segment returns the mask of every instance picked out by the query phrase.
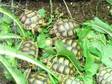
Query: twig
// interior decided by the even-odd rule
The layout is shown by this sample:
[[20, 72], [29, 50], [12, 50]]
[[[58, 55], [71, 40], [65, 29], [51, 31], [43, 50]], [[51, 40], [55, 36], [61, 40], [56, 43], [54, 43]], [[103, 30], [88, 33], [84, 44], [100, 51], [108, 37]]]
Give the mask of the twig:
[[[17, 29], [16, 24], [14, 20], [12, 26], [13, 24], [12, 29], [13, 30], [16, 35], [17, 33], [17, 31], [16, 27]], [[14, 0], [11, 0], [11, 10], [13, 14], [15, 12], [14, 5]], [[13, 41], [16, 42], [18, 40], [16, 39]]]
[[71, 19], [73, 18], [71, 13], [67, 5], [65, 0], [63, 0], [64, 3], [66, 7], [68, 13]]
[[28, 9], [29, 0], [26, 0], [25, 9]]
[[14, 4], [14, 2], [15, 1], [11, 0], [11, 8], [13, 8]]
[[50, 4], [51, 16], [53, 12], [53, 4], [52, 0], [50, 0]]
[[25, 74], [26, 79], [28, 79], [29, 76], [31, 72], [31, 68], [30, 68], [25, 71], [27, 72], [24, 72]]
[[98, 0], [97, 4], [96, 5], [96, 14], [95, 14], [97, 17], [98, 13], [98, 8], [102, 0]]

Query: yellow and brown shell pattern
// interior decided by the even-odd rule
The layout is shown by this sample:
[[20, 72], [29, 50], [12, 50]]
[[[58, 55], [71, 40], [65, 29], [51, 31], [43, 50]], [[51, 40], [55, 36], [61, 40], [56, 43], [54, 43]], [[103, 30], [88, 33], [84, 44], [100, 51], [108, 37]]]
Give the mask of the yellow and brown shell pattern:
[[32, 41], [26, 41], [22, 43], [20, 50], [24, 53], [34, 57], [38, 57], [38, 48], [36, 44]]
[[[82, 54], [82, 50], [78, 43], [78, 41], [74, 39], [65, 38], [63, 39], [62, 40], [63, 44], [64, 42], [64, 47], [68, 50], [73, 52], [76, 56], [76, 57], [78, 60], [82, 60], [83, 55]], [[52, 38], [54, 39], [50, 39], [46, 40], [46, 45], [51, 46], [53, 46], [55, 42], [57, 39], [58, 38]]]
[[81, 58], [82, 60], [82, 50], [77, 41], [78, 40], [70, 39], [64, 39], [62, 40], [64, 44], [64, 46], [65, 48], [73, 52], [76, 56], [76, 58], [80, 60]]
[[37, 31], [40, 31], [40, 27], [45, 25], [45, 21], [44, 21], [43, 17], [41, 17], [37, 11], [27, 10], [25, 10], [25, 12], [21, 14], [20, 19], [23, 24], [24, 24], [24, 28], [27, 30], [32, 30], [33, 33]]
[[71, 77], [67, 77], [60, 81], [61, 83], [62, 84], [84, 84], [83, 81], [82, 81], [77, 78]]
[[97, 84], [112, 84], [112, 68], [100, 67], [99, 72], [97, 74], [97, 79], [96, 77], [97, 81]]
[[50, 69], [52, 69], [52, 71], [54, 71], [57, 75], [62, 76], [72, 76], [76, 75], [76, 70], [71, 62], [66, 58], [62, 56], [55, 56], [57, 57], [52, 57], [52, 58], [48, 60], [47, 64]]
[[70, 37], [71, 38], [75, 38], [75, 34], [74, 30], [76, 26], [77, 28], [77, 25], [75, 21], [73, 20], [67, 19], [61, 20], [63, 19], [61, 19], [57, 20], [57, 21], [54, 25], [52, 29], [50, 30], [50, 34], [53, 34], [57, 36], [55, 37], [65, 38]]
[[[38, 58], [38, 48], [36, 44], [32, 41], [28, 40], [30, 41], [27, 41], [23, 42], [20, 48], [21, 51], [25, 54], [30, 56], [34, 58]], [[20, 63], [20, 67], [25, 69], [28, 68], [33, 67], [34, 69], [35, 66], [25, 61], [23, 61]]]
[[29, 84], [51, 84], [49, 78], [49, 76], [44, 72], [38, 72], [31, 74], [29, 78]]

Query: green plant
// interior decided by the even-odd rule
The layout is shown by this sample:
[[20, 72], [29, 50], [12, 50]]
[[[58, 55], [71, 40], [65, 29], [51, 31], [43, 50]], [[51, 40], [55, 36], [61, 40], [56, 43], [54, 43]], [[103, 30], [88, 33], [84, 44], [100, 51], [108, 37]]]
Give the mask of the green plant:
[[[4, 65], [7, 70], [11, 75], [13, 77], [17, 84], [28, 84], [27, 78], [25, 74], [24, 75], [21, 69], [18, 69], [18, 59], [25, 61], [26, 61], [39, 67], [40, 70], [43, 70], [47, 72], [52, 84], [57, 84], [60, 79], [58, 78], [57, 74], [56, 74], [44, 64], [42, 60], [54, 56], [60, 56], [60, 55], [67, 58], [73, 65], [76, 69], [78, 73], [77, 77], [76, 75], [75, 77], [80, 79], [84, 81], [84, 84], [96, 84], [94, 78], [95, 74], [96, 75], [100, 65], [103, 64], [107, 67], [108, 67], [112, 68], [112, 51], [112, 26], [96, 17], [92, 20], [85, 22], [82, 24], [81, 28], [79, 28], [75, 29], [78, 39], [77, 39], [82, 49], [82, 51], [84, 59], [84, 64], [82, 67], [80, 61], [76, 59], [76, 57], [73, 52], [69, 51], [70, 50], [65, 49], [64, 44], [61, 40], [56, 40], [56, 43], [55, 41], [54, 46], [49, 46], [46, 44], [46, 40], [51, 39], [52, 39], [52, 37], [49, 33], [49, 30], [48, 30], [51, 25], [52, 21], [48, 22], [49, 24], [46, 26], [44, 28], [41, 33], [40, 31], [37, 36], [35, 33], [34, 35], [30, 32], [32, 31], [25, 31], [22, 25], [22, 24], [17, 17], [5, 9], [1, 7], [0, 8], [0, 12], [5, 15], [1, 18], [0, 25], [0, 42], [1, 40], [0, 47], [0, 62]], [[20, 47], [22, 42], [27, 39], [28, 41], [29, 39], [36, 42], [38, 46], [38, 47], [41, 51], [39, 52], [40, 57], [41, 58], [36, 59], [32, 57], [29, 55], [27, 55], [19, 50]], [[12, 32], [12, 28], [10, 25], [14, 22], [15, 22], [17, 27], [16, 34], [13, 30]], [[43, 9], [41, 9], [38, 11], [40, 15], [44, 17], [46, 13], [47, 12]], [[43, 53], [40, 54], [40, 52], [45, 52]]]
[[[34, 59], [35, 58], [31, 58], [22, 54], [23, 53], [16, 53], [20, 50], [17, 49], [19, 48], [15, 49], [16, 46], [10, 47], [13, 45], [10, 45], [10, 46], [5, 44], [5, 46], [1, 45], [0, 46], [1, 50], [0, 48], [1, 51], [0, 52], [1, 57], [0, 58], [1, 63], [3, 63], [3, 64], [10, 73], [15, 80], [17, 84], [27, 84], [28, 82], [25, 77], [23, 73], [19, 70], [18, 70], [16, 65], [15, 67], [14, 61], [13, 59], [13, 61], [7, 61], [6, 57], [8, 57], [8, 60], [11, 58], [14, 58], [15, 59], [16, 62], [17, 60], [15, 58], [16, 58], [26, 61], [31, 62], [31, 63], [36, 65], [43, 69], [47, 72], [52, 75], [56, 78], [56, 76], [51, 72], [53, 71], [51, 71], [43, 64], [39, 61]], [[18, 20], [18, 18], [5, 9], [1, 7], [0, 8], [0, 12], [4, 14], [4, 16], [8, 16], [9, 17], [8, 21], [10, 22], [13, 21], [17, 24], [18, 28], [20, 28], [21, 31], [20, 32], [19, 31], [20, 35], [17, 35], [9, 32], [12, 30], [8, 28], [10, 28], [9, 25], [10, 27], [11, 23], [9, 23], [6, 25], [5, 26], [6, 22], [4, 21], [7, 21], [6, 18], [1, 18], [4, 20], [0, 21], [2, 22], [0, 23], [4, 25], [0, 25], [1, 30], [0, 35], [1, 39], [0, 37], [0, 40], [5, 40], [10, 43], [11, 42], [13, 41], [7, 41], [11, 39], [13, 40], [14, 39], [18, 39], [23, 40], [27, 37], [24, 30], [23, 29], [21, 22]], [[14, 67], [11, 65], [12, 63], [14, 66]], [[5, 34], [4, 31], [7, 32]], [[4, 27], [6, 29], [4, 30]], [[3, 31], [2, 29], [3, 28]]]
[[108, 3], [112, 5], [112, 0], [106, 0]]

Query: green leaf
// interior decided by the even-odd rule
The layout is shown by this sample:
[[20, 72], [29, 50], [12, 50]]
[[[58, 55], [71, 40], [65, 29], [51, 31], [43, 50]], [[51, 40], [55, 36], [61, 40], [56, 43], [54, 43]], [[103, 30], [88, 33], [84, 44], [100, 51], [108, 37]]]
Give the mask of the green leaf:
[[0, 32], [5, 34], [10, 32], [10, 25], [4, 22], [3, 21], [0, 25]]
[[107, 34], [111, 36], [112, 39], [112, 27], [108, 24], [104, 22], [98, 18], [97, 17], [93, 19], [95, 20], [91, 22], [92, 28], [93, 29], [98, 32]]
[[90, 39], [89, 40], [89, 48], [90, 52], [97, 56], [101, 57], [101, 55], [100, 51], [102, 51], [102, 47], [106, 45], [106, 39], [104, 35], [102, 34], [96, 34], [94, 33], [92, 38]]
[[38, 35], [40, 36], [37, 37], [37, 41], [39, 48], [45, 48], [46, 46], [45, 42], [46, 44], [46, 35], [42, 33]]
[[84, 79], [84, 84], [93, 84], [93, 77], [96, 73], [98, 69], [98, 66], [95, 62], [94, 56], [90, 53], [90, 47], [89, 49], [90, 45], [90, 41], [87, 39], [83, 39], [82, 41], [82, 45], [83, 53], [85, 57], [86, 61], [85, 59], [86, 62], [84, 68], [85, 73], [84, 74], [83, 81]]
[[56, 41], [55, 45], [57, 52], [58, 55], [61, 55], [67, 57], [72, 63], [77, 70], [82, 71], [83, 70], [81, 66], [79, 61], [77, 59], [76, 61], [76, 56], [71, 52], [68, 50], [64, 48], [64, 43], [63, 45], [62, 41]]
[[21, 37], [15, 34], [11, 33], [6, 33], [8, 34], [2, 33], [0, 35], [0, 40], [2, 40], [7, 39], [5, 40], [10, 39], [21, 39]]
[[53, 77], [51, 76], [53, 75], [48, 74], [51, 82], [53, 84], [57, 84]]
[[86, 74], [88, 74], [92, 76], [95, 75], [98, 69], [98, 65], [95, 63], [94, 59], [91, 58], [93, 57], [88, 57], [86, 60], [86, 64], [84, 69], [85, 69]]
[[5, 8], [1, 7], [0, 8], [0, 12], [6, 15], [10, 18], [17, 24], [21, 31], [20, 33], [22, 33], [23, 37], [26, 37], [25, 32], [24, 32], [22, 24], [17, 17], [7, 10]]
[[105, 0], [111, 5], [112, 5], [112, 0]]
[[0, 23], [4, 23], [11, 24], [12, 21], [13, 20], [6, 15], [2, 15], [4, 16], [0, 18]]
[[11, 57], [15, 57], [22, 60], [26, 61], [35, 65], [41, 68], [47, 72], [52, 75], [57, 79], [58, 79], [54, 73], [49, 69], [41, 62], [40, 61], [30, 57], [31, 56], [27, 56], [14, 50], [11, 50], [14, 48], [5, 47], [7, 46], [0, 45], [0, 55], [6, 55]]
[[55, 55], [56, 53], [53, 48], [54, 47], [47, 47], [46, 46], [45, 51], [51, 55]]
[[81, 28], [83, 29], [78, 29], [77, 32], [77, 34], [79, 38], [79, 40], [81, 40], [85, 38], [91, 30], [90, 31], [90, 27], [89, 29], [87, 25], [86, 27]]
[[43, 17], [45, 17], [46, 13], [45, 9], [43, 8], [42, 8], [38, 10], [39, 15]]
[[[101, 55], [100, 51], [102, 51], [102, 48], [105, 44], [106, 46], [107, 41], [106, 43], [106, 38], [104, 34], [96, 33], [96, 32], [92, 30], [90, 31], [89, 31], [87, 35], [82, 39], [79, 39], [80, 44], [84, 49], [87, 48], [82, 45], [86, 42], [84, 41], [87, 41], [87, 47], [88, 47], [90, 52], [95, 55], [101, 57]], [[83, 35], [83, 32], [82, 33]], [[85, 54], [85, 56], [86, 56], [86, 55]]]
[[92, 75], [96, 74], [97, 66], [94, 59], [89, 50], [90, 50], [89, 47], [88, 43], [89, 45], [89, 41], [88, 40], [84, 40], [83, 43], [83, 53], [86, 58], [85, 71], [87, 73], [91, 73], [91, 75]]
[[102, 63], [106, 65], [107, 66], [112, 68], [112, 45], [106, 45], [105, 47], [104, 45], [102, 52], [101, 51], [102, 55], [102, 60], [101, 58]]
[[[40, 36], [37, 37], [37, 41], [39, 48], [41, 48], [49, 52], [54, 53], [55, 53], [51, 45], [48, 45], [50, 44], [46, 42], [49, 41], [49, 42], [52, 41], [52, 39], [47, 36], [49, 35], [42, 33], [38, 35]], [[51, 43], [52, 43], [53, 42], [51, 42]]]
[[83, 81], [84, 79], [84, 84], [93, 84], [93, 77], [91, 75], [88, 75], [84, 76]]
[[15, 80], [17, 84], [28, 84], [28, 82], [23, 74], [16, 68], [11, 66], [11, 64], [6, 60], [8, 59], [6, 59], [2, 56], [0, 56], [0, 60], [2, 63], [7, 69], [11, 74]]

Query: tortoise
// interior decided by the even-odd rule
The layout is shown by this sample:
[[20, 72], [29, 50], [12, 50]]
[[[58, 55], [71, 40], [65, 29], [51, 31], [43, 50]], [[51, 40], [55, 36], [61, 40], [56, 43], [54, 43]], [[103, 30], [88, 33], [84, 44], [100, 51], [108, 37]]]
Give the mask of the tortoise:
[[82, 50], [78, 43], [78, 41], [74, 39], [70, 39], [68, 38], [66, 39], [62, 39], [63, 44], [64, 42], [64, 47], [68, 50], [73, 52], [76, 56], [77, 59], [80, 60], [83, 58], [82, 55]]
[[[29, 84], [51, 84], [51, 82], [47, 73], [43, 72], [36, 72], [32, 74], [31, 74], [28, 79], [29, 80]], [[84, 84], [83, 81], [80, 80], [76, 78], [72, 77], [66, 77], [61, 79], [64, 79], [62, 80], [57, 81], [60, 83], [58, 84]]]
[[77, 72], [76, 68], [74, 68], [73, 64], [66, 58], [63, 56], [53, 56], [53, 57], [45, 59], [45, 60], [43, 61], [47, 63], [47, 67], [53, 71], [55, 74], [56, 72], [56, 75], [60, 77], [70, 76], [74, 76], [78, 73]]
[[[29, 40], [24, 42], [23, 42], [20, 48], [20, 51], [29, 56], [36, 59], [38, 58], [38, 47], [37, 46], [33, 41]], [[32, 64], [25, 61], [20, 61], [20, 66], [18, 66], [24, 69], [32, 68], [33, 69], [38, 68], [34, 65], [32, 65]]]
[[[77, 59], [79, 60], [83, 60], [84, 61], [83, 55], [82, 54], [82, 50], [79, 44], [78, 45], [78, 41], [75, 39], [67, 38], [63, 38], [65, 39], [59, 39], [64, 43], [64, 47], [68, 50], [74, 53], [75, 54]], [[46, 43], [46, 45], [50, 46], [54, 46], [55, 43], [58, 38], [50, 38], [52, 39], [47, 39], [45, 43]]]
[[22, 52], [34, 57], [38, 57], [38, 48], [36, 44], [32, 41], [28, 40], [28, 41], [23, 42], [20, 48], [20, 49]]
[[65, 77], [63, 81], [61, 81], [61, 84], [84, 84], [84, 82], [83, 81], [78, 79], [79, 78], [70, 77], [66, 77], [66, 79]]
[[41, 30], [41, 26], [45, 26], [46, 24], [44, 18], [40, 15], [39, 14], [37, 11], [29, 10], [25, 10], [25, 12], [20, 15], [20, 21], [24, 24], [24, 28], [27, 30], [31, 30], [33, 34], [38, 31], [39, 33]]
[[106, 66], [101, 66], [99, 70], [99, 71], [96, 76], [97, 84], [112, 84], [112, 68], [104, 67]]
[[37, 72], [36, 72], [32, 74], [32, 72], [28, 79], [29, 80], [29, 84], [51, 84], [49, 78], [48, 74], [42, 71], [40, 72], [41, 71]]
[[70, 19], [63, 19], [65, 20], [60, 19], [58, 20], [57, 20], [53, 27], [50, 31], [50, 34], [54, 34], [56, 37], [63, 38], [76, 38], [76, 32], [74, 32], [75, 27], [77, 27], [78, 26], [74, 20]]

